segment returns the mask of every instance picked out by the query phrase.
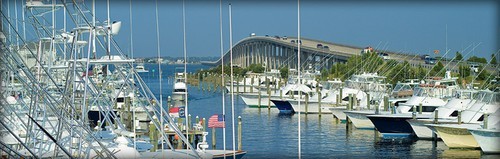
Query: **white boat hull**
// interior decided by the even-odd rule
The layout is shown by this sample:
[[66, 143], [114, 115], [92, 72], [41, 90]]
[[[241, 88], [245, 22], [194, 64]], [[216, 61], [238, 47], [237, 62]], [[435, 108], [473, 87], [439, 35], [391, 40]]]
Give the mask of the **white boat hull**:
[[[359, 129], [374, 129], [375, 127], [371, 121], [365, 116], [370, 115], [374, 115], [376, 111], [372, 110], [366, 110], [364, 111], [344, 111], [344, 113], [351, 121], [354, 126]], [[380, 114], [390, 114], [390, 112], [384, 111], [380, 111], [379, 115]]]
[[184, 101], [186, 98], [186, 94], [184, 93], [178, 93], [174, 92], [173, 94], [172, 92], [172, 96], [171, 99], [173, 100], [180, 101]]
[[500, 153], [500, 131], [496, 130], [473, 129], [469, 129], [470, 132], [473, 136], [481, 148], [482, 151], [486, 153]]
[[[252, 93], [254, 94], [243, 94], [239, 96], [243, 99], [243, 100], [246, 105], [250, 107], [267, 107], [269, 103], [270, 107], [275, 107], [275, 104], [268, 99], [268, 95], [262, 95], [261, 93], [260, 104], [259, 101], [258, 94], [256, 93]], [[271, 96], [271, 98], [275, 98], [277, 97]]]

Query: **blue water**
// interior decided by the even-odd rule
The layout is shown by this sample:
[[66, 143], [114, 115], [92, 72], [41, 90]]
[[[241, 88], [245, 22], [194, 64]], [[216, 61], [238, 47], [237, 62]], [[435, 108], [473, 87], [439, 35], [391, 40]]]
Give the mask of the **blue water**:
[[[500, 155], [487, 155], [478, 150], [448, 149], [442, 141], [435, 143], [431, 141], [407, 139], [383, 139], [373, 130], [361, 130], [353, 128], [346, 128], [346, 124], [338, 124], [334, 122], [332, 115], [301, 115], [301, 149], [303, 158], [500, 158]], [[276, 108], [266, 109], [248, 108], [236, 94], [234, 100], [234, 112], [236, 117], [241, 116], [243, 122], [242, 131], [243, 136], [242, 143], [243, 150], [248, 151], [244, 158], [298, 158], [298, 115], [281, 115]], [[213, 92], [200, 91], [197, 86], [189, 86], [188, 105], [188, 111], [192, 116], [192, 121], [197, 116], [208, 119], [212, 114], [222, 114], [222, 95], [221, 91]], [[232, 125], [231, 96], [227, 94], [224, 96], [226, 109], [226, 149], [233, 149], [233, 144], [232, 134], [233, 132]], [[159, 89], [157, 65], [148, 64], [144, 65], [151, 72], [142, 74], [141, 76], [154, 94], [158, 97]], [[174, 68], [181, 65], [162, 65], [163, 74], [162, 93], [165, 101], [172, 91], [172, 77], [174, 73]], [[217, 149], [223, 149], [223, 129], [216, 129]], [[193, 72], [200, 69], [209, 68], [201, 65], [188, 65], [187, 72]], [[210, 133], [207, 137], [209, 143], [212, 143]], [[156, 71], [154, 76], [152, 72], [153, 67]], [[235, 125], [235, 133], [237, 133], [237, 125]]]

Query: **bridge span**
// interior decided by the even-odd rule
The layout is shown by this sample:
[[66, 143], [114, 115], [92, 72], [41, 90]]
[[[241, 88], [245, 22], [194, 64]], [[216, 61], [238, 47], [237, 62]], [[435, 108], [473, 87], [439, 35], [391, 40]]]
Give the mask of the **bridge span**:
[[[233, 48], [233, 65], [241, 67], [247, 67], [252, 64], [262, 64], [269, 69], [278, 69], [283, 67], [287, 67], [297, 69], [297, 44], [298, 42], [296, 37], [287, 37], [269, 36], [251, 36], [243, 39], [236, 43]], [[350, 57], [354, 55], [360, 55], [365, 48], [340, 44], [305, 38], [301, 38], [301, 68], [312, 66], [319, 70], [325, 68], [330, 68], [335, 62], [345, 62]], [[428, 69], [432, 68], [434, 64], [427, 64], [422, 60], [420, 59], [419, 54], [413, 54], [413, 55], [380, 50], [377, 50], [388, 54], [388, 58], [401, 62], [404, 61], [408, 61], [412, 66], [416, 66], [420, 65]], [[454, 62], [442, 61], [444, 65], [448, 65], [448, 70], [458, 73], [458, 69], [457, 62]], [[205, 61], [201, 64], [215, 66], [220, 65], [222, 61], [220, 59], [216, 61]], [[229, 64], [230, 60], [229, 49], [224, 56], [224, 65]], [[494, 68], [488, 68], [488, 70], [494, 71]]]

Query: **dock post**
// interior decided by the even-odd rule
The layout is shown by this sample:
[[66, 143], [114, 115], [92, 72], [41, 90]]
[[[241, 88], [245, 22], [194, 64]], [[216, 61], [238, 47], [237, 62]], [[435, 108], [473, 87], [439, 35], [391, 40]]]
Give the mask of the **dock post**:
[[258, 90], [258, 108], [261, 108], [261, 92], [262, 91]]
[[391, 111], [391, 114], [395, 114], [395, 110], [393, 105], [395, 105], [391, 102], [389, 102], [389, 107]]
[[254, 77], [252, 76], [251, 80], [251, 84], [250, 93], [253, 93], [253, 87], [252, 87], [254, 83]]
[[238, 150], [241, 151], [242, 149], [242, 121], [241, 116], [238, 116]]
[[[380, 106], [379, 105], [375, 105], [375, 113], [376, 115], [380, 114]], [[376, 130], [375, 129], [375, 131], [376, 131]]]
[[[459, 110], [458, 113], [457, 119], [459, 126], [462, 122], [462, 110]], [[484, 121], [484, 120], [483, 119], [483, 121]]]
[[200, 120], [199, 121], [199, 116], [196, 116], [195, 119], [195, 123], [197, 123], [198, 124]]
[[246, 76], [244, 76], [243, 83], [244, 86], [243, 91], [244, 92], [246, 93]]
[[265, 79], [266, 84], [266, 88], [267, 92], [266, 90], [267, 94], [270, 94], [270, 82], [269, 84], [270, 80], [266, 77], [266, 81]]
[[278, 88], [281, 88], [282, 84], [282, 81], [281, 76], [279, 79]]
[[[435, 146], [437, 146], [437, 135], [436, 133], [438, 132], [432, 132], [432, 138], [434, 147]], [[434, 119], [433, 123], [436, 124], [438, 124], [438, 112], [439, 112], [437, 108], [434, 112]]]
[[240, 93], [239, 88], [239, 76], [236, 76], [236, 81], [237, 85], [236, 88], [237, 86], [236, 90], [237, 88], [236, 94]]
[[343, 87], [341, 86], [339, 90], [339, 98], [340, 100], [338, 101], [342, 101], [343, 97]]
[[353, 100], [353, 105], [351, 106], [351, 110], [354, 110], [354, 106], [356, 106], [356, 109], [359, 110], [358, 102], [357, 98], [357, 94], [353, 94], [353, 98], [352, 96]]
[[187, 122], [188, 122], [186, 126], [186, 130], [190, 129], [192, 125], [191, 122], [192, 122], [191, 118], [191, 114], [188, 114]]
[[346, 109], [349, 111], [351, 110], [352, 106], [353, 102], [352, 104], [353, 100], [352, 102], [352, 94], [349, 94], [348, 96], [349, 102]]
[[483, 129], [488, 129], [488, 120], [489, 114], [488, 113], [484, 113], [483, 124]]
[[212, 149], [214, 149], [215, 151], [216, 147], [216, 132], [214, 127], [212, 127]]
[[156, 130], [154, 124], [152, 120], [149, 124], [149, 136], [151, 140], [150, 141], [153, 146], [150, 150], [150, 152], [156, 152], [156, 150], [158, 146], [158, 142], [159, 141], [155, 140], [157, 136]]
[[340, 104], [341, 99], [340, 101], [340, 95], [338, 94], [336, 94], [336, 106], [337, 108]]
[[422, 114], [423, 108], [422, 103], [419, 103], [419, 114]]
[[[177, 143], [177, 149], [183, 149], [183, 142], [179, 136], [177, 139], [178, 143], [177, 141], [178, 145]], [[179, 118], [178, 121], [179, 128], [181, 132], [182, 133], [182, 129], [183, 131], [182, 126], [183, 122], [182, 118]], [[184, 135], [182, 134], [180, 134], [180, 135]]]
[[268, 103], [267, 104], [268, 110], [270, 110], [270, 106], [271, 102], [270, 97], [271, 99], [271, 95], [272, 94], [268, 93]]
[[384, 111], [388, 111], [389, 103], [388, 96], [384, 96]]
[[280, 99], [283, 99], [283, 91], [284, 90], [280, 89]]
[[434, 124], [438, 124], [438, 116], [439, 118], [438, 113], [439, 112], [437, 108], [434, 112], [435, 112], [434, 115]]
[[416, 109], [415, 105], [413, 106], [412, 117], [414, 119], [416, 119]]
[[278, 80], [273, 77], [274, 89], [275, 91], [277, 88], [278, 84], [276, 83], [277, 81]]
[[[309, 94], [306, 93], [305, 96], [305, 113], [307, 116], [308, 112], [308, 106], [309, 98]], [[299, 110], [300, 112], [300, 107]]]
[[322, 111], [321, 108], [321, 101], [322, 99], [321, 92], [318, 92], [318, 110], [319, 114], [318, 112], [319, 116], [320, 118], [321, 116]]
[[370, 100], [370, 95], [371, 94], [367, 93], [367, 108], [369, 111], [370, 107], [370, 103], [371, 105]]
[[203, 130], [204, 131], [208, 130], [206, 128], [206, 119], [204, 118], [202, 118], [202, 122]]

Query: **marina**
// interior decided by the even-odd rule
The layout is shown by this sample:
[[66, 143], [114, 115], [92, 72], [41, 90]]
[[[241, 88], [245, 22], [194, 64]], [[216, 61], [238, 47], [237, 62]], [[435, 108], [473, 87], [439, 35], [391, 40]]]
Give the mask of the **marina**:
[[[296, 30], [279, 29], [284, 35], [271, 35], [252, 32], [241, 37], [242, 30], [249, 32], [245, 13], [262, 14], [254, 11], [246, 11], [252, 4], [247, 2], [217, 1], [204, 3], [188, 1], [162, 2], [158, 0], [140, 3], [131, 0], [118, 3], [113, 1], [0, 0], [0, 158], [215, 158], [219, 159], [290, 158], [500, 158], [500, 69], [496, 59], [500, 57], [500, 50], [488, 42], [472, 43], [459, 49], [454, 38], [448, 48], [448, 24], [445, 25], [446, 40], [444, 53], [439, 50], [394, 51], [386, 45], [350, 42], [319, 38], [310, 33], [310, 14], [325, 7], [310, 2], [292, 1], [279, 3], [294, 4], [298, 8], [276, 9], [294, 15], [280, 22], [296, 21]], [[192, 25], [200, 18], [191, 15], [201, 13], [212, 19], [203, 18], [203, 25]], [[426, 43], [421, 38], [419, 46], [438, 47]], [[334, 2], [327, 2], [331, 7], [343, 6]], [[212, 29], [206, 34], [198, 31], [208, 28]], [[330, 15], [339, 10], [326, 9]], [[196, 45], [198, 40], [205, 40], [203, 45]], [[324, 24], [333, 25], [328, 20]]]

